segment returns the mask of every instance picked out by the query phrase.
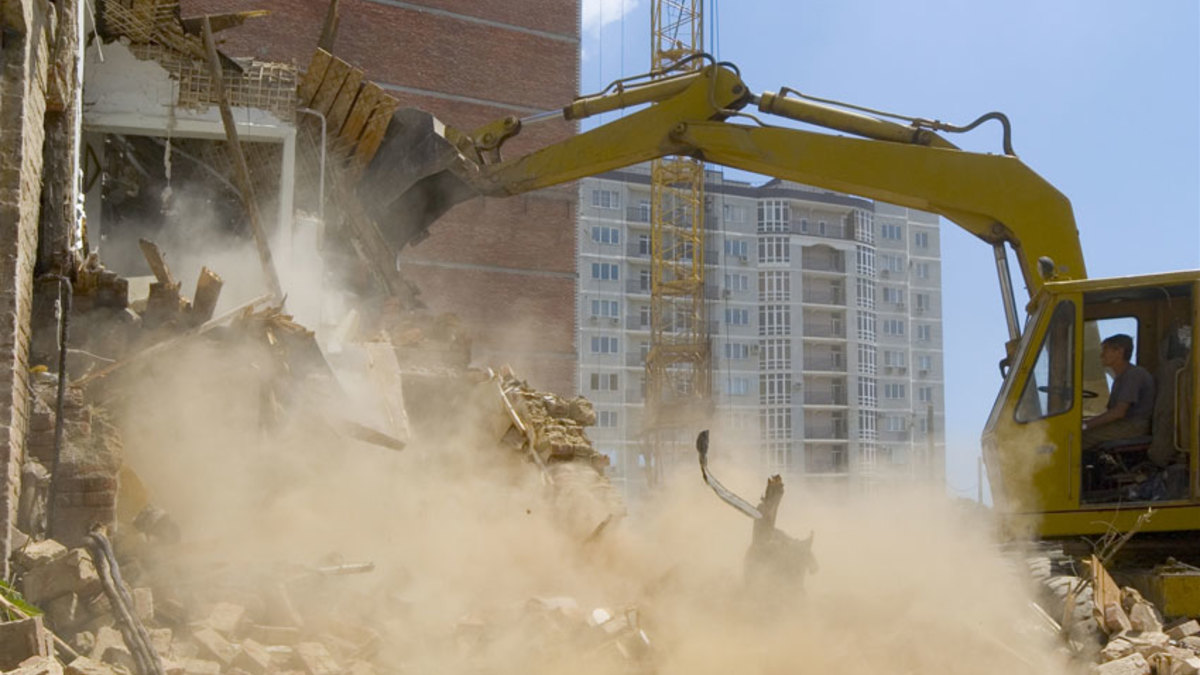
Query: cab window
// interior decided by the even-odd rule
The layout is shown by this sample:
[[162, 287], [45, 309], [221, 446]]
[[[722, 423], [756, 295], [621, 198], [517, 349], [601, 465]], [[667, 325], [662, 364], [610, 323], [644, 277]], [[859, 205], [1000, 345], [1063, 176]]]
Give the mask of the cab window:
[[1075, 325], [1076, 309], [1073, 301], [1062, 301], [1055, 308], [1045, 335], [1037, 352], [1036, 360], [1022, 391], [1015, 414], [1016, 421], [1023, 423], [1061, 414], [1071, 410], [1074, 401]]

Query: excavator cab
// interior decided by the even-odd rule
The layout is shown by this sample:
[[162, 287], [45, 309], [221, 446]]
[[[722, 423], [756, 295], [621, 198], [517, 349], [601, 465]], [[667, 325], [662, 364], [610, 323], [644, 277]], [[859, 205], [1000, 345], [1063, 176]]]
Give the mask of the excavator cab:
[[[1200, 530], [1200, 476], [1197, 451], [1200, 387], [1197, 364], [1200, 348], [1192, 334], [1200, 319], [1200, 272], [1183, 272], [1142, 277], [1048, 282], [1030, 303], [1031, 311], [999, 397], [991, 413], [983, 437], [984, 457], [998, 508], [1018, 531], [1056, 538], [1105, 533], [1112, 527], [1125, 532], [1149, 505], [1157, 511], [1142, 531], [1173, 532]], [[1149, 435], [1108, 441], [1084, 448], [1083, 421], [1106, 410], [1112, 379], [1100, 364], [1100, 341], [1119, 332], [1134, 339], [1133, 363], [1148, 369], [1155, 379], [1155, 399]]]

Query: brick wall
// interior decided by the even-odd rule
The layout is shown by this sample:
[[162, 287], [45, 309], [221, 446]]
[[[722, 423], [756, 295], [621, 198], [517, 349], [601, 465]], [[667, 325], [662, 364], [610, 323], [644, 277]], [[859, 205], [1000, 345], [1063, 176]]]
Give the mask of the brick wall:
[[[560, 107], [578, 94], [579, 0], [428, 0], [413, 2], [382, 0], [343, 0], [335, 54], [365, 70], [367, 77], [384, 85], [406, 105], [427, 109], [449, 124], [467, 129], [499, 117]], [[431, 237], [404, 253], [405, 274], [422, 288], [423, 297], [433, 310], [456, 312], [473, 333], [476, 362], [491, 365], [510, 363], [537, 387], [566, 393], [575, 392], [575, 190], [559, 188], [510, 199], [480, 199], [458, 206], [435, 225]], [[328, 0], [257, 0], [253, 7], [272, 10], [272, 15], [219, 34], [226, 53], [307, 65], [321, 32]], [[573, 125], [563, 122], [538, 125], [512, 145], [511, 152], [560, 139], [574, 133]], [[182, 0], [184, 16], [246, 8], [244, 0]]]
[[4, 0], [6, 22], [20, 18], [20, 25], [7, 24], [4, 38], [2, 68], [0, 72], [0, 169], [0, 464], [3, 468], [4, 491], [0, 496], [0, 533], [3, 575], [7, 578], [10, 541], [8, 534], [15, 521], [29, 410], [28, 359], [33, 272], [37, 249], [37, 233], [43, 153], [47, 53], [45, 4], [31, 0]]

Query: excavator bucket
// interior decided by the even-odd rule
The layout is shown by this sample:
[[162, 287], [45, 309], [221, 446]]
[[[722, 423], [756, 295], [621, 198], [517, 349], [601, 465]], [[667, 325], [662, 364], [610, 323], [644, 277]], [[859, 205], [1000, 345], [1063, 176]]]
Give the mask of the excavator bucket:
[[414, 108], [402, 108], [395, 112], [380, 147], [358, 183], [357, 193], [362, 204], [396, 252], [425, 238], [430, 225], [453, 206], [482, 194], [467, 181], [473, 168], [446, 137], [446, 126], [429, 113]]

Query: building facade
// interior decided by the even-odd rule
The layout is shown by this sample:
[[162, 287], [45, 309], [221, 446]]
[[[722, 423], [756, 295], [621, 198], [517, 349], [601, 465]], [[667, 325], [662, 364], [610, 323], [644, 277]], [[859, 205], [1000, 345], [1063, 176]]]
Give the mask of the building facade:
[[[720, 172], [709, 171], [706, 180], [705, 246], [706, 294], [713, 359], [714, 434], [722, 446], [750, 453], [764, 470], [794, 478], [863, 487], [898, 479], [942, 479], [944, 414], [942, 360], [939, 220], [933, 215], [777, 180], [760, 185], [728, 179]], [[638, 167], [580, 181], [578, 334], [580, 392], [596, 403], [599, 424], [592, 437], [612, 461], [611, 476], [634, 500], [645, 486], [643, 453], [644, 361], [650, 338], [650, 201], [648, 168]]]

